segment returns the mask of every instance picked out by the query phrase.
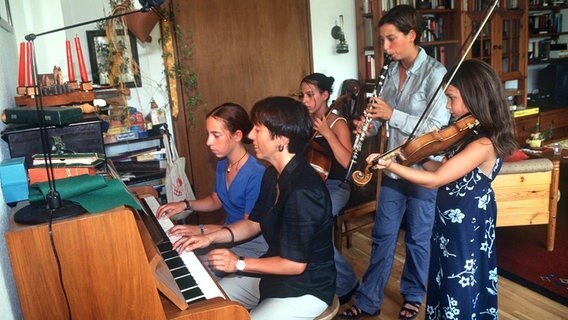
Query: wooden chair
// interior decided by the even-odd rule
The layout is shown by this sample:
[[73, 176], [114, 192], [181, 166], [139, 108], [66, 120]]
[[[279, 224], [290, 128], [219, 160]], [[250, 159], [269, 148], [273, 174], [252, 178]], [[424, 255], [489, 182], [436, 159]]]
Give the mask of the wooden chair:
[[502, 168], [492, 185], [497, 203], [497, 227], [504, 227], [534, 225], [547, 225], [546, 247], [548, 251], [553, 251], [556, 231], [557, 206], [560, 197], [559, 193], [560, 159], [551, 160], [543, 157], [539, 159], [531, 159], [504, 163]]
[[340, 305], [339, 300], [337, 296], [336, 297], [335, 295], [333, 300], [332, 305], [325, 309], [320, 315], [313, 319], [316, 320], [329, 320], [334, 319], [335, 315], [338, 313]]
[[[346, 237], [346, 245], [349, 249], [351, 245], [350, 236], [361, 229], [373, 224], [377, 203], [377, 199], [380, 189], [382, 174], [380, 170], [373, 172], [373, 178], [365, 187], [359, 187], [353, 186], [349, 201], [338, 215], [334, 218], [334, 242], [338, 251], [342, 253], [343, 237]], [[375, 152], [384, 153], [386, 144], [386, 131], [383, 125], [380, 131], [379, 138], [373, 137], [367, 139], [375, 139], [369, 141], [359, 156], [359, 166], [362, 171], [366, 165], [365, 160], [368, 155]], [[372, 219], [352, 227], [350, 222], [366, 215], [370, 215]]]
[[[346, 239], [346, 244], [347, 248], [351, 247], [350, 235], [361, 229], [373, 224], [377, 203], [377, 197], [380, 184], [380, 176], [377, 178], [373, 177], [373, 179], [367, 186], [360, 188], [356, 188], [352, 190], [349, 201], [340, 213], [334, 218], [334, 243], [339, 252], [342, 252], [343, 238], [344, 236]], [[351, 222], [365, 215], [369, 215], [373, 218], [368, 221], [352, 226]]]

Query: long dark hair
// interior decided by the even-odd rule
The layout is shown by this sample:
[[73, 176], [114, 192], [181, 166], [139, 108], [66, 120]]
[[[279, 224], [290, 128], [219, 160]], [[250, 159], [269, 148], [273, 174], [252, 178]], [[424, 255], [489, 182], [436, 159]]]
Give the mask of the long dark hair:
[[288, 151], [294, 154], [303, 152], [310, 141], [313, 129], [312, 121], [308, 111], [304, 104], [290, 97], [269, 97], [255, 103], [251, 111], [251, 119], [254, 124], [264, 125], [269, 131], [272, 138], [281, 136], [289, 138]]
[[239, 129], [243, 134], [242, 142], [249, 145], [252, 141], [248, 138], [248, 134], [251, 130], [253, 126], [249, 118], [247, 111], [241, 106], [235, 103], [230, 103], [225, 103], [217, 107], [212, 110], [207, 114], [206, 118], [212, 117], [224, 123], [230, 133], [235, 134]]
[[321, 73], [313, 73], [308, 75], [303, 78], [300, 84], [305, 83], [313, 85], [318, 88], [321, 92], [328, 91], [330, 95], [334, 92], [332, 87], [335, 81], [334, 77], [330, 76], [329, 77]]
[[[471, 59], [463, 62], [452, 80], [450, 84], [459, 90], [463, 101], [471, 113], [480, 122], [481, 130], [488, 135], [492, 142], [495, 150], [499, 157], [503, 158], [513, 153], [518, 147], [515, 138], [515, 130], [514, 121], [508, 107], [502, 83], [499, 77], [489, 64], [479, 60]], [[446, 84], [455, 67], [445, 75], [443, 82]]]
[[422, 15], [414, 7], [407, 5], [399, 5], [393, 7], [384, 14], [380, 19], [378, 25], [380, 27], [385, 24], [391, 24], [395, 26], [399, 31], [406, 35], [412, 30], [414, 30], [416, 34], [414, 42], [415, 45], [418, 45], [422, 36], [423, 30], [424, 28]]

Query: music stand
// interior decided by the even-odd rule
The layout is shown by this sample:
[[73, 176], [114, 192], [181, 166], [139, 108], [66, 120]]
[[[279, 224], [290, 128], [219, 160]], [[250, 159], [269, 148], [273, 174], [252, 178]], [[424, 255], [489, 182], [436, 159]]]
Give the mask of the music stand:
[[35, 97], [36, 109], [40, 125], [39, 130], [45, 162], [49, 188], [45, 201], [34, 202], [18, 210], [14, 215], [14, 221], [18, 223], [33, 225], [55, 220], [67, 218], [79, 215], [86, 212], [81, 206], [66, 200], [62, 200], [60, 195], [56, 187], [53, 170], [51, 152], [45, 117], [42, 95], [40, 88], [40, 79], [38, 73], [36, 59], [36, 52], [34, 48], [34, 42], [37, 37], [85, 25], [108, 20], [140, 12], [147, 12], [151, 11], [165, 21], [165, 17], [157, 7], [164, 1], [162, 0], [140, 0], [142, 8], [114, 15], [55, 29], [37, 34], [31, 33], [25, 36], [25, 40], [31, 43], [32, 51], [32, 60], [30, 63], [33, 68], [33, 76], [35, 80], [34, 93]]

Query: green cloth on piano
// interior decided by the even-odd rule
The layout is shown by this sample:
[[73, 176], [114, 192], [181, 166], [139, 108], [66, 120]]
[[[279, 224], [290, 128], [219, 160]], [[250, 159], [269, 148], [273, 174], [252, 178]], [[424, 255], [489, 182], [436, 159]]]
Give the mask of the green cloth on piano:
[[[132, 207], [136, 209], [141, 209], [138, 201], [128, 192], [120, 181], [113, 179], [107, 179], [102, 176], [91, 176], [86, 174], [78, 176], [55, 180], [55, 189], [59, 192], [61, 199], [71, 201], [82, 206], [88, 213], [98, 213], [123, 205]], [[36, 183], [30, 187], [29, 201], [34, 202], [46, 200], [44, 199], [50, 189], [48, 182]]]

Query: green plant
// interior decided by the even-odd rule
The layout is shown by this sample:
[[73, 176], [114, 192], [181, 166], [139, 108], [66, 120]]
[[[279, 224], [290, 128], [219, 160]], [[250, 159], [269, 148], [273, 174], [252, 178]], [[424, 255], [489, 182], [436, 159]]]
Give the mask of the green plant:
[[[168, 26], [163, 26], [162, 32], [163, 54], [163, 58], [165, 62], [165, 73], [167, 78], [172, 80], [178, 79], [186, 96], [185, 102], [186, 120], [193, 126], [195, 123], [195, 117], [196, 109], [200, 106], [207, 106], [203, 100], [199, 87], [197, 74], [191, 65], [193, 53], [193, 40], [191, 32], [183, 32], [170, 15]], [[177, 45], [174, 52], [173, 45], [167, 45], [172, 43], [172, 34], [175, 38]], [[173, 82], [169, 81], [171, 88]], [[173, 97], [172, 93], [170, 96]]]
[[[98, 22], [97, 29], [104, 33], [104, 40], [95, 42], [95, 46], [96, 56], [100, 58], [97, 61], [97, 66], [100, 73], [100, 83], [107, 83], [113, 87], [123, 88], [125, 83], [132, 79], [135, 75], [139, 75], [140, 71], [138, 65], [131, 55], [132, 50], [124, 18], [124, 17]], [[130, 0], [108, 0], [112, 10], [111, 15], [132, 10], [133, 6]]]

